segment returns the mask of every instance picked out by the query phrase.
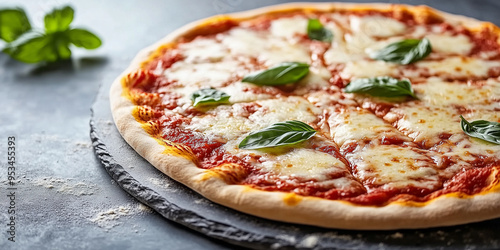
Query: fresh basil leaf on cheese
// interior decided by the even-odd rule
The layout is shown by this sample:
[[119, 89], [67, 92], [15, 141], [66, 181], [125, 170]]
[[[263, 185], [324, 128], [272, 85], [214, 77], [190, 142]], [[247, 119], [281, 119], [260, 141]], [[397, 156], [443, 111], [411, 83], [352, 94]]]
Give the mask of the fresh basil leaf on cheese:
[[193, 102], [193, 106], [198, 107], [196, 106], [205, 105], [210, 105], [223, 103], [227, 103], [230, 97], [229, 95], [221, 91], [211, 88], [207, 88], [205, 89], [201, 89], [196, 91], [191, 95], [191, 99]]
[[378, 51], [371, 55], [371, 59], [379, 60], [401, 64], [405, 65], [410, 64], [417, 61], [422, 59], [429, 55], [432, 50], [430, 42], [427, 38], [419, 40], [420, 39], [408, 39], [393, 43]]
[[333, 33], [329, 30], [324, 28], [324, 27], [318, 19], [310, 19], [308, 20], [307, 31], [308, 37], [312, 40], [317, 40], [329, 43], [331, 43], [333, 39]]
[[298, 121], [292, 120], [294, 121], [289, 121], [276, 123], [270, 126], [259, 131], [253, 132], [248, 135], [245, 139], [240, 142], [239, 148], [244, 149], [256, 149], [272, 147], [295, 144], [303, 141], [307, 140], [316, 134], [316, 131], [311, 127], [305, 123]]
[[31, 25], [25, 12], [21, 9], [0, 9], [0, 39], [4, 40], [5, 42], [9, 43], [15, 40], [19, 37], [24, 33], [31, 30]]
[[409, 96], [417, 98], [412, 89], [410, 80], [404, 79], [400, 80], [395, 78], [385, 76], [381, 76], [383, 77], [364, 78], [357, 79], [352, 81], [345, 87], [344, 92], [349, 93], [359, 93], [368, 94], [372, 96], [383, 97], [388, 97]]
[[309, 66], [307, 63], [293, 62], [285, 62], [278, 65], [263, 71], [253, 73], [246, 76], [242, 79], [242, 82], [247, 82], [259, 85], [266, 85], [271, 86], [276, 85], [280, 85], [297, 82], [304, 77], [309, 73]]
[[461, 120], [461, 127], [464, 132], [468, 135], [472, 137], [477, 138], [496, 144], [500, 144], [500, 123], [483, 120], [477, 120], [472, 122], [468, 122], [463, 116], [460, 116]]

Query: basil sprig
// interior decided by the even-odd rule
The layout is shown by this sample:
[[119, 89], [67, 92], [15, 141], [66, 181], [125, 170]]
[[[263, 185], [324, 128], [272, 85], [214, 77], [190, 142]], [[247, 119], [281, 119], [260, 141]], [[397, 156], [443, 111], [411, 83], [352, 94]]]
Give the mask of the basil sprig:
[[368, 94], [372, 96], [383, 97], [389, 97], [410, 96], [414, 98], [417, 98], [412, 89], [410, 80], [404, 79], [401, 80], [387, 76], [382, 76], [380, 77], [367, 78], [363, 78], [357, 79], [352, 81], [345, 87], [344, 92], [349, 93], [361, 93]]
[[256, 149], [286, 145], [295, 144], [307, 140], [316, 134], [316, 131], [311, 127], [305, 123], [298, 121], [294, 120], [290, 121], [276, 123], [262, 130], [250, 133], [245, 139], [240, 142], [239, 148], [244, 149]]
[[472, 137], [477, 138], [500, 145], [500, 123], [496, 122], [492, 122], [484, 120], [480, 120], [469, 122], [460, 115], [461, 121], [461, 127], [464, 132], [468, 135]]
[[268, 69], [263, 71], [253, 73], [246, 76], [242, 79], [242, 82], [247, 82], [259, 85], [267, 85], [269, 86], [280, 85], [297, 82], [304, 77], [309, 73], [309, 66], [307, 63], [295, 62], [284, 62]]
[[209, 105], [223, 103], [229, 102], [228, 101], [230, 97], [229, 95], [221, 91], [211, 88], [207, 88], [205, 89], [201, 89], [196, 91], [191, 95], [191, 99], [193, 102], [193, 106], [198, 107], [196, 106], [205, 105]]
[[393, 43], [378, 51], [371, 55], [371, 59], [379, 60], [407, 65], [422, 59], [429, 55], [432, 50], [430, 42], [426, 37], [421, 40], [417, 39], [408, 39]]
[[51, 62], [68, 59], [71, 57], [70, 45], [87, 49], [94, 49], [99, 47], [102, 42], [96, 35], [84, 29], [69, 27], [74, 17], [74, 10], [69, 5], [59, 9], [55, 9], [44, 16], [44, 32], [37, 31], [33, 30], [24, 11], [17, 9], [6, 9], [0, 10], [0, 38], [8, 43], [2, 51], [17, 60], [26, 63]]
[[308, 20], [307, 31], [308, 37], [312, 40], [317, 40], [325, 42], [331, 43], [333, 39], [333, 33], [329, 30], [324, 28], [324, 27], [318, 19], [310, 19]]

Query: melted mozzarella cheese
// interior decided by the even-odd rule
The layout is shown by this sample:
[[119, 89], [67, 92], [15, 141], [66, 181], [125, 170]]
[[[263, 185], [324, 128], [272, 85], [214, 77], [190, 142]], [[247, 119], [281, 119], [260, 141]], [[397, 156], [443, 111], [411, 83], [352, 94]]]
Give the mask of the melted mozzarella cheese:
[[267, 171], [281, 175], [290, 176], [298, 176], [309, 179], [325, 180], [327, 178], [325, 174], [330, 173], [334, 170], [346, 170], [346, 166], [343, 162], [328, 154], [305, 148], [295, 148], [295, 149], [285, 153], [276, 155], [270, 154], [263, 154], [261, 159], [262, 161], [262, 168]]
[[387, 37], [399, 35], [405, 32], [407, 28], [405, 24], [394, 19], [381, 16], [350, 16], [350, 24], [351, 30], [355, 33], [362, 33], [368, 36], [377, 37]]
[[468, 162], [473, 161], [479, 156], [493, 157], [498, 159], [500, 156], [500, 149], [496, 147], [491, 143], [475, 138], [470, 137], [461, 132], [450, 137], [448, 142], [442, 145], [438, 145], [434, 150], [436, 150], [443, 153], [444, 156], [453, 157], [457, 157], [462, 160]]
[[356, 106], [357, 104], [355, 100], [349, 99], [343, 97], [341, 92], [340, 89], [334, 88], [336, 87], [331, 87], [331, 88], [336, 90], [335, 92], [331, 93], [332, 92], [322, 91], [315, 91], [307, 95], [306, 96], [307, 100], [317, 107], [319, 107], [323, 109], [327, 109], [338, 103], [344, 106]]
[[221, 60], [228, 55], [228, 50], [225, 46], [214, 39], [202, 38], [198, 38], [188, 43], [181, 43], [178, 48], [182, 53], [185, 57], [183, 61], [190, 63], [209, 62], [213, 62]]
[[390, 122], [394, 122], [398, 130], [402, 131], [406, 135], [412, 138], [417, 142], [423, 142], [427, 145], [432, 145], [440, 140], [438, 136], [443, 133], [448, 133], [453, 134], [461, 132], [459, 113], [451, 107], [441, 107], [409, 106], [404, 106], [392, 110], [383, 118]]
[[460, 54], [465, 55], [469, 53], [473, 46], [472, 42], [470, 41], [469, 37], [461, 34], [459, 35], [432, 34], [431, 34], [429, 34], [424, 37], [428, 38], [431, 44], [433, 51], [442, 53], [451, 54]]
[[353, 108], [349, 108], [340, 112], [334, 113], [329, 117], [328, 122], [330, 129], [331, 136], [338, 145], [341, 146], [347, 141], [353, 140], [355, 141], [375, 139], [388, 132], [394, 132], [395, 129], [373, 114], [366, 110]]
[[183, 86], [206, 86], [217, 87], [222, 86], [229, 81], [234, 74], [239, 71], [246, 71], [240, 67], [238, 62], [234, 61], [225, 61], [209, 63], [199, 63], [195, 64], [182, 61], [174, 64], [163, 73], [169, 80], [176, 81]]
[[430, 166], [432, 161], [425, 156], [414, 151], [409, 148], [391, 145], [376, 145], [378, 146], [366, 148], [352, 155], [347, 156], [348, 160], [355, 166], [355, 174], [357, 178], [366, 183], [370, 183], [370, 185], [381, 186], [385, 188], [404, 188], [410, 186], [431, 189], [438, 187], [440, 183], [438, 173], [435, 169]]
[[260, 32], [239, 28], [235, 28], [230, 31], [228, 35], [222, 37], [222, 43], [229, 48], [232, 55], [241, 55], [255, 57], [260, 61], [264, 62], [268, 66], [272, 66], [279, 63], [292, 61], [310, 63], [310, 56], [307, 48], [299, 44], [293, 44], [281, 38], [271, 36], [267, 33]]
[[324, 53], [324, 59], [327, 64], [346, 63], [348, 62], [361, 60], [365, 58], [366, 57], [362, 54], [351, 54], [344, 49], [332, 47]]
[[296, 16], [298, 17], [284, 18], [276, 19], [271, 22], [270, 30], [272, 35], [278, 37], [289, 38], [294, 36], [298, 34], [302, 35], [307, 33], [307, 29], [308, 19], [304, 17]]
[[482, 77], [487, 76], [490, 68], [495, 67], [500, 67], [500, 62], [496, 61], [489, 61], [473, 58], [454, 56], [456, 57], [448, 57], [442, 60], [436, 61], [425, 61], [425, 60], [415, 63], [419, 67], [428, 69], [428, 70], [431, 75], [438, 75], [442, 74], [447, 75], [458, 77], [466, 77], [477, 76]]
[[275, 123], [291, 120], [298, 120], [307, 123], [312, 123], [317, 120], [317, 115], [321, 114], [321, 110], [311, 104], [303, 98], [299, 97], [289, 97], [282, 99], [273, 99], [258, 101], [257, 102], [261, 107], [256, 112], [249, 116], [249, 119], [255, 122], [255, 124], [261, 124], [264, 126], [268, 126]]
[[239, 82], [236, 82], [228, 86], [220, 88], [221, 91], [224, 92], [230, 96], [229, 101], [229, 102], [233, 103], [246, 102], [252, 102], [258, 100], [262, 100], [272, 98], [272, 96], [268, 94], [261, 94], [255, 93], [250, 90], [253, 88], [259, 88], [256, 86], [251, 84]]
[[295, 84], [297, 87], [293, 94], [298, 95], [304, 95], [308, 93], [312, 90], [316, 90], [329, 87], [330, 85], [328, 81], [331, 76], [330, 72], [326, 68], [322, 67], [318, 68], [319, 67], [310, 67], [309, 73], [305, 77]]
[[376, 40], [369, 36], [363, 33], [357, 33], [353, 34], [345, 34], [345, 38], [344, 36], [346, 42], [345, 47], [346, 51], [350, 54], [364, 54], [365, 50], [376, 42]]
[[464, 118], [469, 121], [480, 120], [485, 120], [489, 121], [500, 122], [500, 112], [496, 110], [492, 109], [477, 109], [462, 115]]
[[235, 108], [225, 105], [217, 106], [217, 107], [208, 114], [203, 116], [197, 116], [193, 117], [189, 125], [185, 125], [185, 129], [202, 133], [209, 138], [223, 138], [229, 140], [235, 139], [253, 129], [254, 124], [246, 118], [235, 115]]
[[490, 103], [494, 100], [500, 98], [500, 95], [495, 94], [495, 89], [490, 86], [474, 86], [466, 83], [446, 82], [438, 78], [429, 78], [426, 84], [415, 84], [413, 87], [417, 94], [419, 99], [431, 105], [446, 106], [452, 104], [468, 105], [471, 104], [486, 104]]
[[372, 61], [362, 60], [356, 61], [348, 62], [345, 66], [340, 75], [344, 78], [353, 78], [351, 77], [358, 78], [369, 77], [386, 76], [395, 75], [397, 72], [397, 66], [393, 64], [382, 61]]

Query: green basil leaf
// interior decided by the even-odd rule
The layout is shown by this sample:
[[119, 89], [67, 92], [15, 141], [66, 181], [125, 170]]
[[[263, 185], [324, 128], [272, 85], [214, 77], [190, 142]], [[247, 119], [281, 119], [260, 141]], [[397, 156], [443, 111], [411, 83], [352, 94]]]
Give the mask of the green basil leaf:
[[65, 60], [70, 58], [71, 56], [71, 51], [69, 47], [70, 43], [69, 39], [66, 33], [67, 32], [56, 32], [58, 33], [49, 34], [53, 36], [52, 37], [53, 47], [57, 54], [57, 58], [56, 61], [59, 60]]
[[390, 44], [384, 48], [371, 55], [371, 59], [380, 60], [397, 63], [405, 65], [410, 64], [417, 61], [422, 59], [429, 55], [432, 50], [430, 42], [427, 38], [421, 40], [415, 39], [408, 39], [397, 42]]
[[472, 137], [477, 138], [496, 144], [500, 144], [500, 123], [496, 122], [492, 122], [484, 120], [480, 120], [469, 122], [460, 115], [461, 121], [461, 126], [463, 131], [468, 135]]
[[383, 97], [388, 97], [409, 96], [417, 98], [412, 89], [410, 81], [406, 79], [400, 80], [391, 77], [385, 76], [381, 76], [383, 77], [364, 78], [357, 79], [352, 81], [345, 87], [344, 92], [349, 93], [361, 93], [368, 94], [372, 96]]
[[102, 43], [100, 39], [94, 34], [86, 30], [82, 29], [71, 29], [66, 32], [68, 33], [67, 34], [68, 38], [71, 43], [78, 47], [82, 47], [86, 49], [94, 49], [100, 47]]
[[6, 42], [9, 43], [15, 40], [23, 34], [31, 29], [30, 23], [25, 13], [22, 9], [2, 9], [0, 12], [0, 39], [2, 39]]
[[309, 70], [309, 65], [305, 63], [295, 62], [285, 62], [273, 67], [263, 71], [253, 73], [246, 76], [242, 79], [242, 82], [247, 82], [259, 85], [267, 85], [271, 86], [276, 85], [280, 85], [297, 82], [308, 74]]
[[70, 24], [73, 20], [74, 15], [74, 11], [70, 6], [66, 6], [60, 9], [55, 9], [51, 12], [45, 15], [44, 21], [45, 25], [45, 29], [46, 33], [49, 33], [61, 31], [66, 31], [69, 27]]
[[42, 61], [53, 62], [58, 60], [71, 58], [71, 53], [68, 40], [64, 33], [58, 32], [59, 33], [45, 34], [33, 34], [25, 35], [29, 38], [19, 38], [20, 42], [16, 42], [6, 48], [5, 52], [15, 59], [25, 63], [37, 63]]
[[295, 144], [303, 141], [307, 140], [316, 134], [316, 131], [311, 127], [305, 123], [298, 121], [287, 121], [285, 122], [276, 123], [262, 130], [250, 133], [245, 139], [240, 142], [239, 148], [244, 149], [255, 149]]
[[228, 101], [230, 97], [229, 95], [221, 91], [211, 88], [207, 88], [205, 89], [197, 90], [192, 94], [191, 99], [193, 102], [193, 106], [198, 107], [196, 106], [203, 105], [209, 105], [223, 103], [229, 102]]
[[333, 33], [329, 30], [324, 28], [320, 21], [317, 19], [310, 19], [308, 20], [307, 31], [308, 37], [312, 40], [317, 40], [325, 42], [331, 43], [333, 39]]

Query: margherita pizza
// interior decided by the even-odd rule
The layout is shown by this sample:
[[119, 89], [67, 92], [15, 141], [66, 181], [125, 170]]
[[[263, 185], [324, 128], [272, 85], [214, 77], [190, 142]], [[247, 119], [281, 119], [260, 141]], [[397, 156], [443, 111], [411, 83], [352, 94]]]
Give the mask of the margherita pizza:
[[181, 28], [138, 55], [126, 72], [113, 83], [110, 93], [112, 113], [118, 129], [127, 142], [157, 169], [215, 202], [246, 213], [274, 220], [343, 229], [382, 229], [421, 228], [460, 224], [500, 217], [500, 29], [493, 24], [445, 13], [423, 6], [376, 4], [307, 3], [282, 5], [205, 19]]

